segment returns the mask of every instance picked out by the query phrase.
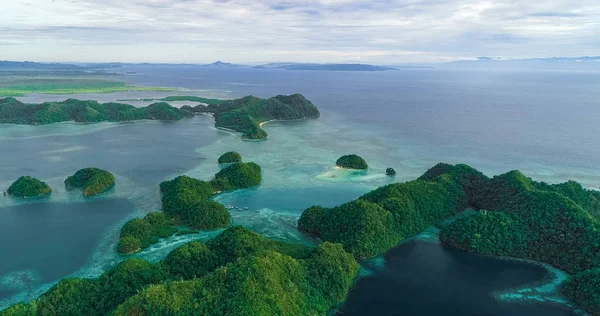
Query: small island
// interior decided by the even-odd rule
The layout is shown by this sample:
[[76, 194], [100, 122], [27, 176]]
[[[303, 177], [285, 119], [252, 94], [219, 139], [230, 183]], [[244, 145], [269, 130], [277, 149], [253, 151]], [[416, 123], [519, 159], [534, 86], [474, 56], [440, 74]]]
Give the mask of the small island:
[[262, 179], [261, 172], [261, 168], [258, 164], [251, 162], [245, 163], [241, 162], [237, 162], [223, 169], [216, 174], [214, 179], [210, 183], [213, 187], [215, 191], [229, 191], [238, 189], [242, 189], [254, 187], [260, 185]]
[[138, 218], [128, 221], [122, 228], [120, 234], [120, 239], [117, 248], [118, 252], [124, 254], [132, 254], [159, 241], [159, 238], [165, 238], [175, 234], [178, 230], [167, 218], [163, 212], [155, 212], [147, 214], [144, 218]]
[[35, 178], [28, 176], [22, 176], [15, 181], [9, 188], [7, 191], [8, 194], [15, 197], [26, 198], [36, 198], [43, 197], [47, 196], [51, 194], [52, 190], [46, 183], [39, 180]]
[[71, 99], [61, 102], [47, 102], [39, 104], [25, 104], [13, 98], [4, 98], [0, 100], [0, 123], [9, 124], [38, 125], [50, 124], [70, 121], [91, 123], [107, 121], [114, 122], [145, 120], [164, 120], [169, 121], [180, 120], [186, 117], [194, 116], [190, 112], [178, 109], [164, 102], [155, 103], [146, 107], [138, 108], [128, 104], [116, 103], [109, 103], [101, 104], [96, 101], [86, 101]]
[[242, 161], [242, 157], [239, 153], [234, 151], [230, 151], [222, 155], [218, 158], [218, 162], [219, 164], [230, 163], [235, 163], [240, 162]]
[[68, 189], [75, 188], [82, 188], [84, 197], [92, 197], [103, 193], [114, 187], [115, 183], [115, 177], [108, 171], [96, 168], [86, 168], [78, 171], [73, 175], [68, 177], [65, 181], [65, 184]]
[[390, 176], [394, 176], [396, 175], [396, 171], [392, 168], [390, 167], [386, 169], [386, 175]]
[[368, 164], [366, 163], [364, 159], [359, 156], [354, 154], [349, 154], [351, 155], [345, 155], [341, 157], [336, 161], [336, 165], [339, 167], [350, 169], [364, 170], [368, 169]]

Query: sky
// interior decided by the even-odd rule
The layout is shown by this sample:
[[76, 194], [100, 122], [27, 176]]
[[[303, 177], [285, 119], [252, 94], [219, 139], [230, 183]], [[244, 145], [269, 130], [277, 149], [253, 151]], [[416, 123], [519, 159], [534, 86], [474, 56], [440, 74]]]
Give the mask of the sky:
[[205, 63], [219, 60], [236, 63], [287, 62], [417, 63], [441, 62], [487, 56], [495, 58], [575, 57], [600, 54], [600, 0], [384, 0], [308, 0], [304, 1], [266, 0], [0, 0], [0, 60], [55, 62], [134, 62]]

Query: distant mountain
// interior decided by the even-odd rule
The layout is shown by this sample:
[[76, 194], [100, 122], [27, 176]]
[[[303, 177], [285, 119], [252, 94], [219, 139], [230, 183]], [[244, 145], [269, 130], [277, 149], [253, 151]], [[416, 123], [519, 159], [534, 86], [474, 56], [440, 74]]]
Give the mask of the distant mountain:
[[220, 61], [216, 61], [216, 62], [209, 64], [201, 65], [201, 67], [206, 68], [217, 68], [221, 69], [226, 68], [237, 68], [248, 67], [248, 66], [236, 64], [229, 63]]
[[27, 61], [23, 62], [9, 61], [0, 61], [0, 70], [80, 70], [84, 68], [82, 67], [71, 64], [47, 63], [40, 63]]
[[397, 70], [397, 68], [381, 66], [377, 66], [365, 64], [322, 64], [300, 63], [270, 63], [268, 64], [260, 65], [253, 68], [262, 69], [266, 68], [271, 69], [298, 70], [311, 71], [380, 71]]

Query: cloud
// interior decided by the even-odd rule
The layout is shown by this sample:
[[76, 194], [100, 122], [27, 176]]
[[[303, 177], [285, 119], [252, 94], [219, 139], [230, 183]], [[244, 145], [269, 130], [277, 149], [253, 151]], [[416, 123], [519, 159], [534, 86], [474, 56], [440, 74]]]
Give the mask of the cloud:
[[561, 55], [570, 56], [598, 54], [600, 27], [600, 4], [595, 0], [551, 0], [529, 1], [507, 0], [384, 0], [377, 1], [349, 0], [144, 0], [12, 0], [4, 3], [0, 15], [0, 42], [5, 44], [0, 52], [0, 59], [24, 59], [52, 61], [206, 62], [222, 59], [233, 62], [276, 61], [341, 62], [351, 60], [367, 62], [404, 62], [445, 60], [467, 56], [499, 56], [520, 58]]

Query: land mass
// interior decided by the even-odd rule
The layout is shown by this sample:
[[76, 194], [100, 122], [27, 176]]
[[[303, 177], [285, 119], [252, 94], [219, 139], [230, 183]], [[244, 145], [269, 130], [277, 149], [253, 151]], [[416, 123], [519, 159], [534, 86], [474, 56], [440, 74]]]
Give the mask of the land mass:
[[167, 103], [156, 103], [143, 108], [137, 108], [131, 105], [119, 103], [109, 103], [101, 104], [95, 101], [84, 101], [73, 99], [69, 99], [62, 102], [49, 102], [38, 104], [25, 104], [13, 98], [0, 99], [0, 123], [38, 125], [50, 124], [69, 121], [82, 122], [98, 122], [109, 121], [114, 122], [140, 120], [179, 120], [193, 115], [191, 113], [173, 107]]
[[113, 122], [143, 120], [178, 120], [201, 113], [208, 113], [214, 115], [216, 127], [233, 130], [242, 133], [244, 139], [260, 140], [266, 138], [267, 134], [261, 127], [262, 123], [273, 120], [294, 120], [312, 118], [318, 118], [320, 114], [317, 108], [303, 96], [298, 94], [288, 96], [280, 95], [267, 99], [263, 99], [252, 96], [234, 100], [223, 100], [189, 96], [170, 96], [159, 100], [166, 101], [190, 101], [204, 103], [194, 107], [184, 106], [180, 109], [176, 108], [165, 102], [154, 103], [146, 107], [138, 108], [128, 104], [114, 102], [101, 104], [96, 101], [86, 101], [71, 99], [61, 102], [47, 102], [39, 104], [25, 104], [12, 97], [0, 99], [0, 123], [16, 124], [39, 125], [70, 121], [81, 122], [98, 122], [109, 121]]
[[46, 196], [52, 193], [52, 189], [46, 183], [39, 180], [35, 178], [28, 176], [23, 176], [18, 179], [11, 185], [7, 191], [9, 195], [17, 197], [26, 198], [34, 198]]
[[423, 231], [427, 227], [441, 222], [469, 208], [480, 210], [476, 215], [465, 217], [442, 227], [440, 239], [449, 245], [471, 252], [531, 259], [549, 263], [574, 275], [573, 279], [564, 285], [568, 296], [588, 311], [597, 314], [600, 310], [600, 286], [600, 227], [599, 219], [600, 205], [600, 193], [585, 189], [574, 181], [553, 185], [534, 181], [517, 171], [490, 178], [469, 166], [438, 164], [415, 181], [387, 185], [364, 195], [357, 200], [332, 208], [314, 206], [304, 211], [298, 223], [300, 229], [320, 237], [325, 241], [339, 243], [357, 258], [370, 258], [378, 255], [397, 245], [399, 241]]
[[81, 188], [85, 197], [92, 197], [103, 193], [111, 189], [115, 184], [115, 177], [108, 171], [96, 168], [86, 168], [77, 171], [74, 175], [68, 177], [65, 181], [65, 185], [68, 189], [75, 188]]

